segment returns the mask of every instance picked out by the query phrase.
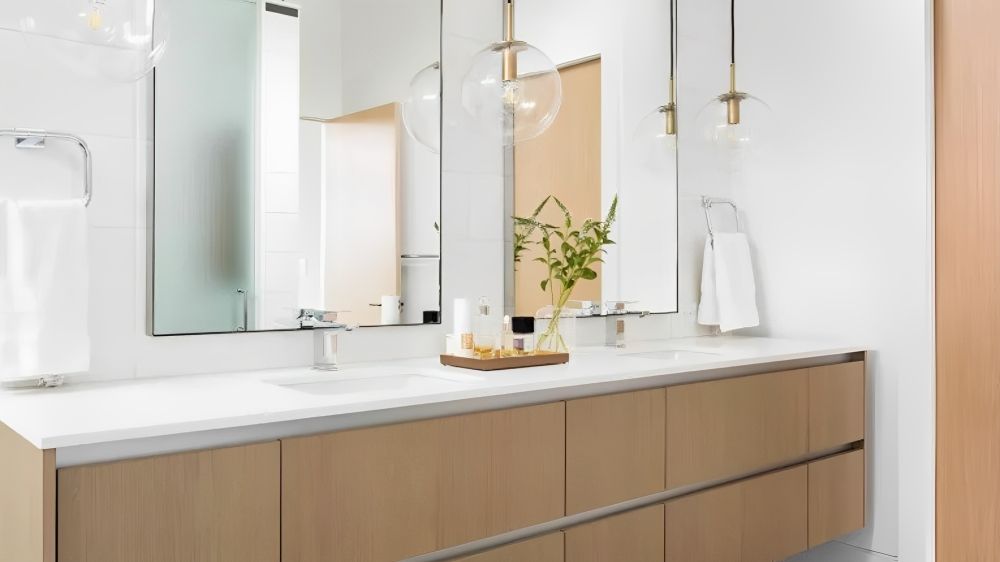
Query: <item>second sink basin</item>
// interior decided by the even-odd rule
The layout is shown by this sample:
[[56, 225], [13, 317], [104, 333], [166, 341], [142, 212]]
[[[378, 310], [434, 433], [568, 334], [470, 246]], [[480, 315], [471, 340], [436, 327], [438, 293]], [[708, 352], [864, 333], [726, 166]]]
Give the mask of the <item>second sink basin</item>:
[[367, 393], [404, 391], [408, 393], [431, 393], [462, 389], [480, 380], [477, 376], [468, 375], [420, 372], [357, 372], [345, 371], [317, 372], [303, 377], [264, 381], [271, 384], [310, 394], [330, 395], [335, 394], [362, 394]]

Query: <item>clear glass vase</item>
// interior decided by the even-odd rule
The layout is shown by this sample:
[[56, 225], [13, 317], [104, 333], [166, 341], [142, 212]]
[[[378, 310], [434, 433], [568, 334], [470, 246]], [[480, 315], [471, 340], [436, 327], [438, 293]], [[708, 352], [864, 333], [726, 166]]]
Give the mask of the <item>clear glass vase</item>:
[[576, 335], [576, 316], [566, 310], [565, 306], [559, 307], [549, 305], [539, 310], [536, 314], [536, 325], [541, 331], [536, 333], [536, 351], [546, 353], [568, 353], [574, 348]]

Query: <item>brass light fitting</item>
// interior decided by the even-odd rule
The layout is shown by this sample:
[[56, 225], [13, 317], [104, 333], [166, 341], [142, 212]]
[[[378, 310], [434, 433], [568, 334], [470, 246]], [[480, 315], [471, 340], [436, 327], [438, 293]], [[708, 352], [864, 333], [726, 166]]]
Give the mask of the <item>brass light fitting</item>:
[[736, 70], [735, 63], [730, 64], [730, 91], [718, 97], [720, 101], [726, 104], [727, 108], [727, 121], [729, 125], [739, 125], [741, 121], [741, 102], [746, 98], [747, 94], [736, 90]]
[[513, 0], [506, 0], [504, 12], [505, 22], [504, 36], [503, 41], [499, 46], [503, 49], [502, 62], [502, 81], [508, 82], [517, 80], [518, 74], [517, 48], [519, 43], [514, 38], [514, 7]]
[[677, 113], [675, 79], [671, 77], [669, 91], [669, 102], [659, 108], [664, 117], [666, 135], [677, 135]]

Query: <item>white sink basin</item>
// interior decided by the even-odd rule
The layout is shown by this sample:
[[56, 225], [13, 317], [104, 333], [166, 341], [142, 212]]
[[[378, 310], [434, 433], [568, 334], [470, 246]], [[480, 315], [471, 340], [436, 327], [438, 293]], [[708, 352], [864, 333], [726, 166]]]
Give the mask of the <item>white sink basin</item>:
[[346, 395], [388, 392], [425, 393], [434, 393], [465, 388], [483, 379], [472, 375], [419, 372], [356, 372], [346, 371], [318, 372], [302, 377], [263, 381], [271, 384], [310, 394], [331, 395], [337, 394]]
[[659, 350], [652, 351], [629, 353], [622, 354], [626, 356], [653, 359], [675, 361], [708, 361], [713, 360], [720, 355], [716, 353], [684, 350]]

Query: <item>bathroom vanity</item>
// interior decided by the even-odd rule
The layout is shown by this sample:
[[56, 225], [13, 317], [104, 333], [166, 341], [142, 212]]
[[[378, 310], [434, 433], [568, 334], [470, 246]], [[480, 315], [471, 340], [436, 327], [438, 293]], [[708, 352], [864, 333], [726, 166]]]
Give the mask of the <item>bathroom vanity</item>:
[[865, 351], [859, 348], [759, 338], [708, 337], [643, 343], [623, 350], [581, 349], [569, 364], [491, 374], [436, 367], [432, 359], [352, 366], [335, 373], [283, 370], [89, 384], [0, 395], [0, 562], [112, 562], [202, 560], [243, 562], [440, 560], [495, 561], [507, 560], [560, 561], [620, 560], [673, 562], [779, 560], [865, 526]]

